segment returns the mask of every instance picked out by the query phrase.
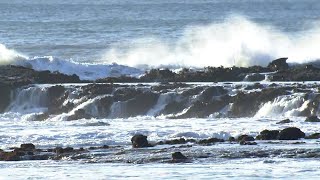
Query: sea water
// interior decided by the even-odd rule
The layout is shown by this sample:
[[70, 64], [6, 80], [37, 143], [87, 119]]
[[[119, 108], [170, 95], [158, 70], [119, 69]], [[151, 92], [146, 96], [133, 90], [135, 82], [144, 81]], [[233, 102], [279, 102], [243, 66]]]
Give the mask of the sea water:
[[[0, 0], [0, 64], [30, 65], [35, 69], [57, 71], [69, 74], [75, 73], [83, 79], [93, 79], [109, 76], [117, 76], [122, 74], [138, 76], [144, 72], [145, 68], [156, 67], [173, 67], [234, 66], [265, 65], [275, 58], [282, 57], [289, 57], [289, 62], [296, 63], [313, 61], [319, 59], [320, 55], [318, 48], [320, 44], [319, 32], [320, 4], [317, 0], [213, 0], [97, 0], [93, 1], [77, 0]], [[136, 133], [145, 133], [149, 140], [154, 142], [162, 140], [183, 137], [200, 139], [214, 137], [226, 139], [231, 136], [237, 136], [241, 134], [257, 135], [262, 129], [282, 129], [290, 125], [300, 128], [309, 135], [318, 131], [318, 125], [304, 122], [304, 118], [295, 116], [295, 112], [303, 109], [303, 103], [297, 94], [293, 97], [286, 97], [264, 104], [253, 118], [217, 118], [213, 116], [208, 118], [174, 119], [152, 116], [161, 104], [150, 111], [146, 116], [127, 118], [111, 118], [69, 121], [64, 121], [62, 117], [67, 115], [62, 114], [45, 121], [39, 122], [30, 120], [31, 115], [42, 111], [40, 101], [31, 97], [35, 102], [27, 100], [24, 108], [15, 107], [0, 115], [0, 148], [5, 149], [29, 142], [33, 143], [40, 148], [52, 148], [58, 146], [86, 147], [105, 145], [120, 145], [125, 148], [120, 150], [130, 151], [130, 137]], [[59, 178], [108, 179], [208, 179], [216, 178], [253, 179], [314, 179], [320, 176], [319, 158], [291, 158], [285, 155], [271, 158], [252, 158], [235, 154], [242, 149], [246, 151], [270, 151], [288, 149], [289, 152], [301, 149], [318, 150], [319, 142], [315, 140], [309, 140], [302, 144], [261, 144], [257, 147], [243, 147], [239, 145], [232, 146], [227, 144], [206, 147], [196, 146], [189, 149], [177, 149], [188, 155], [195, 153], [217, 153], [218, 157], [188, 163], [174, 164], [160, 162], [142, 163], [126, 163], [126, 160], [142, 159], [149, 154], [137, 154], [130, 152], [119, 160], [110, 158], [88, 161], [74, 161], [66, 159], [62, 161], [36, 161], [0, 162], [0, 176], [4, 179], [55, 179]], [[230, 151], [236, 158], [219, 158], [224, 150]], [[279, 125], [275, 123], [285, 118], [289, 118], [294, 122], [288, 125]]]

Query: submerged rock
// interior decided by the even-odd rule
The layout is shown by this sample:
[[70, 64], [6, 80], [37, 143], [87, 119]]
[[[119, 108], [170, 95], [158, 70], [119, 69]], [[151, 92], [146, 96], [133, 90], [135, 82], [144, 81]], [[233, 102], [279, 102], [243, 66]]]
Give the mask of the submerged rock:
[[300, 130], [299, 128], [293, 127], [288, 127], [290, 128], [286, 128], [282, 130], [281, 130], [278, 136], [278, 139], [281, 140], [297, 140], [301, 138], [304, 138], [305, 137], [305, 133]]

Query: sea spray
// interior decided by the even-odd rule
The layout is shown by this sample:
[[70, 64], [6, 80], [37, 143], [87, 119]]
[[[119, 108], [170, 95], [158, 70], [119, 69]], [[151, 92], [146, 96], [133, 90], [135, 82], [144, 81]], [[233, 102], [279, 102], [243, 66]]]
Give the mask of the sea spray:
[[226, 66], [224, 67], [239, 66], [246, 67], [256, 65], [265, 66], [275, 58], [284, 57], [289, 57], [289, 63], [304, 63], [320, 59], [320, 52], [316, 50], [320, 43], [319, 27], [314, 26], [309, 30], [302, 33], [297, 32], [292, 34], [286, 33], [279, 30], [275, 27], [264, 24], [260, 24], [240, 16], [232, 16], [219, 23], [215, 23], [207, 25], [189, 26], [175, 42], [168, 42], [163, 39], [155, 37], [144, 37], [139, 39], [135, 39], [130, 43], [117, 45], [107, 51], [102, 59], [111, 62], [115, 62], [136, 67], [183, 67]]

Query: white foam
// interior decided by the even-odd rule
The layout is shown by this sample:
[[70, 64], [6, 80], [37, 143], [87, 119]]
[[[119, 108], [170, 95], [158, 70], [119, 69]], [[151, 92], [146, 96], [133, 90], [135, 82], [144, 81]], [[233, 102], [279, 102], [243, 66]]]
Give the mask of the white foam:
[[243, 17], [234, 16], [227, 19], [223, 22], [202, 26], [193, 26], [186, 28], [182, 36], [175, 42], [168, 42], [162, 39], [155, 37], [145, 37], [140, 39], [136, 39], [129, 43], [117, 45], [107, 51], [102, 59], [108, 62], [115, 62], [136, 67], [146, 67], [144, 66], [159, 67], [163, 66], [186, 67], [223, 66], [246, 66], [259, 65], [266, 66], [271, 60], [281, 57], [289, 57], [288, 62], [295, 63], [303, 63], [320, 59], [320, 52], [318, 48], [320, 44], [320, 29], [316, 26], [302, 33], [295, 33], [291, 34], [283, 32], [274, 27], [253, 22]]
[[37, 57], [29, 59], [27, 63], [31, 65], [33, 69], [40, 71], [43, 70], [48, 70], [52, 72], [57, 71], [66, 74], [70, 75], [75, 74], [79, 76], [83, 80], [95, 80], [100, 78], [111, 77], [118, 77], [122, 75], [134, 76], [138, 76], [142, 74], [142, 71], [138, 69], [126, 66], [115, 64], [117, 63], [109, 64], [101, 64], [85, 63], [81, 63], [70, 60], [63, 60], [49, 56], [47, 57]]
[[1, 44], [0, 45], [0, 65], [4, 65], [15, 64], [16, 62], [25, 60], [27, 57], [15, 51], [16, 50], [8, 49], [5, 45]]

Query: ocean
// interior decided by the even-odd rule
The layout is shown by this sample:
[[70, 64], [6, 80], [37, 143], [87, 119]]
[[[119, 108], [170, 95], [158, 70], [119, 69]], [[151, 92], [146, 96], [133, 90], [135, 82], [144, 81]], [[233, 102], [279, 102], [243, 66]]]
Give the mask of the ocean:
[[[254, 112], [239, 116], [232, 115], [233, 105], [239, 101], [227, 99], [237, 97], [241, 91], [246, 94], [259, 93], [275, 85], [267, 79], [270, 74], [266, 73], [258, 88], [256, 82], [242, 82], [190, 83], [185, 86], [156, 90], [163, 84], [159, 83], [119, 83], [106, 92], [88, 84], [36, 84], [20, 87], [11, 93], [10, 104], [0, 115], [0, 149], [6, 150], [24, 143], [34, 143], [37, 148], [46, 149], [61, 147], [86, 148], [107, 145], [113, 148], [93, 150], [86, 153], [84, 158], [76, 155], [68, 155], [58, 160], [0, 161], [0, 178], [6, 179], [169, 179], [316, 179], [320, 174], [319, 160], [320, 156], [319, 141], [315, 139], [257, 141], [259, 145], [245, 146], [234, 143], [227, 143], [230, 137], [237, 137], [244, 134], [256, 137], [263, 129], [280, 130], [289, 127], [299, 127], [307, 136], [319, 132], [317, 123], [305, 122], [306, 113], [319, 115], [318, 100], [320, 82], [276, 82], [277, 88], [287, 90], [267, 101], [261, 100]], [[139, 77], [151, 68], [168, 68], [178, 70], [182, 68], [225, 67], [239, 66], [246, 67], [257, 65], [266, 66], [274, 59], [288, 57], [288, 64], [299, 64], [319, 61], [320, 57], [320, 2], [315, 0], [131, 0], [0, 0], [0, 65], [20, 65], [39, 70], [58, 71], [69, 75], [76, 74], [83, 80], [94, 80], [107, 77], [118, 77], [123, 75]], [[182, 138], [199, 140], [211, 138], [224, 139], [223, 143], [201, 145], [191, 142], [180, 144], [168, 144], [139, 149], [131, 148], [131, 137], [138, 133], [146, 135], [151, 143]], [[179, 163], [171, 163], [171, 153], [181, 151], [191, 161]], [[220, 109], [208, 114], [204, 107], [218, 108], [208, 102], [208, 92], [210, 101], [224, 105]], [[56, 99], [50, 97], [60, 98], [63, 110], [56, 111], [55, 107]], [[52, 90], [57, 86], [65, 96], [52, 95]], [[54, 111], [40, 121], [36, 119], [39, 115]], [[86, 116], [73, 119], [82, 109]], [[290, 119], [289, 124], [278, 124], [283, 119]], [[197, 110], [197, 102], [205, 103]], [[104, 83], [103, 88], [111, 88]], [[228, 104], [223, 103], [225, 97]]]

